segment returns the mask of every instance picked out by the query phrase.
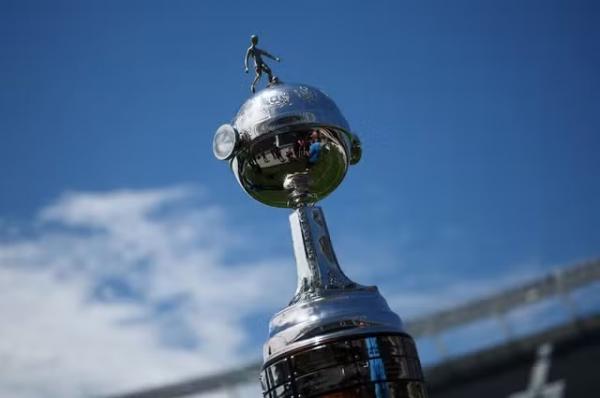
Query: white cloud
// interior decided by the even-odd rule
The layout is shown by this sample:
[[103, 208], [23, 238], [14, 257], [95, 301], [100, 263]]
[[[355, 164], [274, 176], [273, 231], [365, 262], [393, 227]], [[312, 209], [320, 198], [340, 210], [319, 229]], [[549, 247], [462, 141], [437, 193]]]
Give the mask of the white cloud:
[[0, 233], [0, 392], [0, 396], [23, 397], [55, 396], [68, 397], [95, 396], [169, 382], [214, 371], [239, 362], [242, 350], [248, 343], [248, 331], [242, 326], [246, 316], [276, 309], [292, 293], [294, 282], [279, 259], [251, 260], [233, 263], [224, 259], [231, 250], [243, 250], [248, 238], [240, 239], [229, 225], [221, 208], [207, 204], [193, 205], [202, 196], [189, 186], [165, 189], [95, 193], [69, 193], [41, 211], [34, 223], [40, 223], [39, 229], [33, 236], [18, 238]]

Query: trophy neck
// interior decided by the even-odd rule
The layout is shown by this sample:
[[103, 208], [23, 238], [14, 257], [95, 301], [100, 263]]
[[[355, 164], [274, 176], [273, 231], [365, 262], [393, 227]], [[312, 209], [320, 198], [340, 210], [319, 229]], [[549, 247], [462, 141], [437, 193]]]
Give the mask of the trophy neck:
[[296, 209], [290, 216], [290, 222], [298, 275], [298, 284], [296, 292], [290, 304], [313, 299], [317, 297], [347, 289], [355, 289], [362, 286], [358, 285], [347, 277], [340, 268], [332, 245], [323, 210], [316, 206], [303, 206]]
[[287, 353], [295, 352], [334, 339], [345, 338], [349, 336], [383, 334], [403, 334], [402, 321], [390, 308], [375, 286], [363, 286], [352, 281], [342, 271], [335, 255], [322, 209], [315, 206], [300, 206], [290, 216], [290, 221], [298, 275], [298, 284], [296, 292], [289, 305], [273, 316], [269, 325], [269, 337], [264, 347], [265, 363], [271, 363]]

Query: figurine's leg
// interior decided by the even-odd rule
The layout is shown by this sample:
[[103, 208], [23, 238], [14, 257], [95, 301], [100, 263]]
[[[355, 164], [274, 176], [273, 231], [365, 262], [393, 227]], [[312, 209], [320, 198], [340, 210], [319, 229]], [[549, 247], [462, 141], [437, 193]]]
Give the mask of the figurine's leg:
[[255, 88], [256, 84], [260, 78], [262, 73], [260, 69], [258, 68], [256, 69], [256, 73], [253, 83], [252, 81], [251, 89], [252, 93], [255, 93]]
[[271, 70], [269, 66], [265, 64], [262, 64], [262, 70], [267, 73], [268, 77], [269, 84], [270, 83], [272, 83], [274, 78], [274, 77]]

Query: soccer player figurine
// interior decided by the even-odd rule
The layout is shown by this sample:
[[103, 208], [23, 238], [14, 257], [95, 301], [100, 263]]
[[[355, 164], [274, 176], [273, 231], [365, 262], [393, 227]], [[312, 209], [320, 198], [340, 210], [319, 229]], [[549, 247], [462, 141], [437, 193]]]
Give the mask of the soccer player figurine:
[[248, 60], [251, 56], [253, 58], [255, 67], [256, 75], [252, 83], [251, 88], [252, 93], [255, 93], [255, 87], [262, 74], [263, 71], [267, 73], [270, 84], [277, 82], [277, 77], [273, 75], [273, 74], [269, 66], [263, 61], [262, 56], [270, 58], [280, 63], [280, 57], [275, 57], [266, 51], [259, 48], [255, 46], [258, 44], [258, 35], [251, 35], [251, 45], [247, 51], [244, 59], [245, 73], [248, 73]]

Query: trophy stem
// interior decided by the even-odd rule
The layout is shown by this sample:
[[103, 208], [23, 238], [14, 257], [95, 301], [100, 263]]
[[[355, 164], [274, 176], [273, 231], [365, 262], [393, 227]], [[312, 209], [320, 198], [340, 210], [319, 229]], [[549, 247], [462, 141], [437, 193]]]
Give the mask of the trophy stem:
[[295, 257], [297, 265], [298, 279], [298, 286], [290, 305], [298, 302], [303, 301], [319, 296], [326, 295], [328, 291], [339, 291], [343, 289], [353, 289], [360, 287], [345, 275], [341, 269], [332, 246], [323, 210], [316, 206], [303, 206], [296, 209], [290, 216], [290, 223]]

